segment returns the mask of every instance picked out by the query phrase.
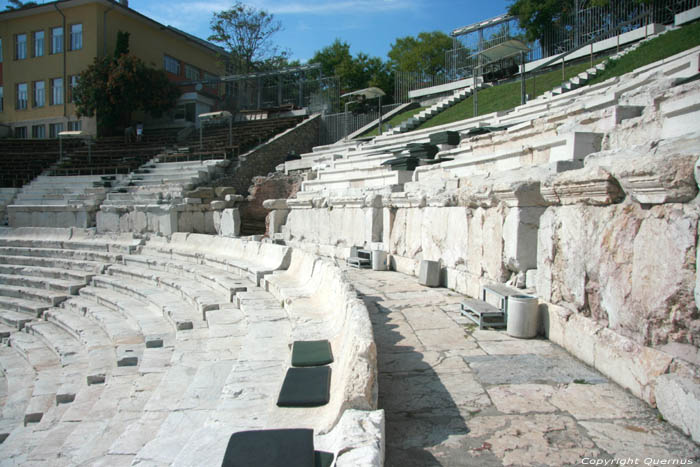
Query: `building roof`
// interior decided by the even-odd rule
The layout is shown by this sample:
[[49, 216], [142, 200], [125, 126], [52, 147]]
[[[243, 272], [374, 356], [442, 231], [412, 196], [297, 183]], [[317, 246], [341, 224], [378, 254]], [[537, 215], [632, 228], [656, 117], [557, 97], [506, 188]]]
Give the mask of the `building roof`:
[[43, 13], [56, 11], [56, 9], [60, 9], [73, 7], [95, 3], [103, 5], [107, 7], [120, 10], [124, 14], [138, 19], [146, 23], [155, 28], [168, 31], [186, 40], [194, 43], [212, 53], [225, 53], [224, 49], [209, 42], [187, 33], [171, 26], [164, 25], [142, 14], [122, 3], [112, 0], [56, 0], [56, 1], [14, 10], [10, 10], [0, 11], [0, 22], [3, 21]]

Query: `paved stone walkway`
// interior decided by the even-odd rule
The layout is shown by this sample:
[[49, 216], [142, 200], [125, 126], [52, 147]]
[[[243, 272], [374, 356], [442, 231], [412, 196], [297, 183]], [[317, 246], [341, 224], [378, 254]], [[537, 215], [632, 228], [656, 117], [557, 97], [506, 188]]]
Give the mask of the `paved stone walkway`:
[[386, 463], [388, 467], [426, 466], [575, 465], [611, 465], [610, 460], [617, 460], [619, 465], [663, 465], [664, 460], [686, 465], [700, 461], [700, 447], [662, 420], [653, 409], [547, 340], [522, 340], [509, 337], [504, 331], [480, 330], [459, 313], [460, 294], [441, 288], [432, 289], [418, 285], [416, 278], [393, 272], [348, 269], [346, 273], [369, 308], [378, 349], [379, 371], [379, 406], [386, 411]]

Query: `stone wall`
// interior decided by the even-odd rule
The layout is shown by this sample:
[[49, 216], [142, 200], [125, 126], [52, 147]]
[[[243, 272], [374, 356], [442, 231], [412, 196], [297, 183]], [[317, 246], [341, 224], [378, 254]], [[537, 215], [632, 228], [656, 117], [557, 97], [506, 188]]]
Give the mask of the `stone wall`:
[[240, 207], [243, 235], [270, 233], [269, 229], [266, 223], [267, 216], [271, 211], [263, 206], [263, 202], [269, 199], [284, 199], [295, 196], [299, 190], [303, 179], [301, 175], [286, 175], [283, 173], [275, 173], [267, 176], [254, 177], [250, 189], [250, 193], [247, 200], [242, 203]]
[[239, 194], [247, 194], [251, 185], [253, 178], [257, 176], [263, 176], [275, 171], [276, 167], [283, 163], [288, 153], [293, 150], [298, 154], [310, 152], [314, 146], [318, 144], [319, 139], [320, 115], [314, 115], [293, 128], [286, 131], [276, 136], [271, 140], [240, 156], [240, 163], [229, 168], [229, 174], [222, 178], [213, 182], [214, 186], [233, 186]]

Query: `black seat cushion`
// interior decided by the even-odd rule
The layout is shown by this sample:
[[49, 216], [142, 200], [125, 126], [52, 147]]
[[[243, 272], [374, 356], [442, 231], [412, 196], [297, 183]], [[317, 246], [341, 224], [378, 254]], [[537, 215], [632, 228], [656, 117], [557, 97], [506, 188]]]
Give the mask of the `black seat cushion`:
[[329, 402], [330, 394], [330, 390], [331, 368], [327, 366], [319, 367], [295, 368], [288, 369], [278, 398], [277, 405], [281, 407], [313, 407], [325, 405]]
[[296, 341], [293, 343], [292, 356], [292, 366], [297, 367], [319, 366], [328, 364], [333, 362], [333, 359], [329, 340], [319, 340], [317, 341]]
[[230, 438], [221, 467], [247, 467], [251, 466], [262, 467], [310, 467], [316, 464], [313, 440], [313, 429], [277, 429], [275, 430], [266, 430], [246, 431], [234, 433]]

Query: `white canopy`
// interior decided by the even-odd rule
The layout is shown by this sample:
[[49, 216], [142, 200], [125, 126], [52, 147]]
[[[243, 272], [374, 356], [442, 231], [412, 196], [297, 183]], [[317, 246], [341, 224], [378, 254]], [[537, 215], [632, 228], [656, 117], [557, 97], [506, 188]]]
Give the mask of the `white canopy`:
[[385, 96], [386, 94], [380, 88], [374, 87], [364, 89], [360, 90], [351, 92], [341, 95], [341, 98], [351, 96], [363, 96], [367, 99], [370, 99], [378, 97]]

